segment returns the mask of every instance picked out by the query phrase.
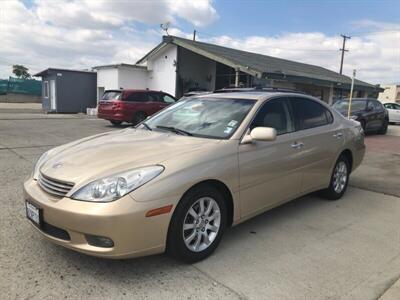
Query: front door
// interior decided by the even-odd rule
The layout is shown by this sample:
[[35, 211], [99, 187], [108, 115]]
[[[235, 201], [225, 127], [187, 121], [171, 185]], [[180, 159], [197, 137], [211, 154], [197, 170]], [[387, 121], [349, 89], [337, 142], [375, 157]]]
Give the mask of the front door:
[[288, 105], [288, 101], [284, 98], [276, 98], [266, 102], [257, 113], [255, 118], [250, 126], [250, 130], [256, 127], [274, 127], [277, 131], [277, 140], [268, 142], [260, 141], [255, 141], [250, 144], [243, 144], [239, 145], [239, 165], [241, 209], [242, 217], [245, 218], [249, 217], [278, 204], [296, 197], [300, 193], [302, 161], [301, 147], [296, 147], [297, 135]]
[[50, 80], [50, 109], [52, 110], [56, 110], [56, 84], [55, 80]]

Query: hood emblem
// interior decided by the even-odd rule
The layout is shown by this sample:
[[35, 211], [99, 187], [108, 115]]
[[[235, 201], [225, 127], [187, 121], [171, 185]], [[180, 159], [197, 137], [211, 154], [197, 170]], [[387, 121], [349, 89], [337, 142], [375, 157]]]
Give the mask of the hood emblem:
[[56, 163], [52, 166], [54, 169], [57, 169], [61, 167], [62, 166], [64, 165], [60, 162]]

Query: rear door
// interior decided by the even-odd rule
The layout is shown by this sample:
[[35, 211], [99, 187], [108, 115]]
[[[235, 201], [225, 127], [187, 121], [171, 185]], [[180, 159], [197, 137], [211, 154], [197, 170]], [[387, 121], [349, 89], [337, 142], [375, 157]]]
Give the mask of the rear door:
[[274, 127], [277, 131], [277, 137], [275, 141], [255, 141], [250, 144], [239, 144], [239, 164], [240, 186], [241, 209], [242, 217], [246, 218], [256, 214], [280, 203], [293, 199], [300, 193], [301, 174], [302, 164], [301, 149], [293, 146], [297, 143], [298, 135], [294, 130], [294, 124], [290, 112], [286, 98], [275, 98], [264, 103], [256, 114], [250, 126], [250, 130], [256, 127]]
[[327, 187], [329, 183], [331, 175], [331, 169], [342, 146], [344, 138], [342, 128], [339, 122], [335, 122], [332, 114], [327, 107], [315, 100], [309, 98], [295, 97], [290, 97], [290, 104], [294, 117], [296, 130], [299, 136], [298, 137], [302, 144], [301, 152], [300, 154], [303, 164], [301, 189], [302, 193], [306, 193]]
[[147, 108], [147, 104], [148, 100], [146, 95], [144, 92], [138, 91], [133, 91], [131, 92], [124, 92], [123, 101], [124, 116], [125, 114], [129, 119], [129, 121], [133, 120], [135, 112], [145, 112]]

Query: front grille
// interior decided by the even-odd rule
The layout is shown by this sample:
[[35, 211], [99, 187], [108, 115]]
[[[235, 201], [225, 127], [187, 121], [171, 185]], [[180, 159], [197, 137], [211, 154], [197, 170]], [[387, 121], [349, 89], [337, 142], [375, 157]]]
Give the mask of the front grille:
[[54, 179], [46, 176], [41, 173], [40, 173], [38, 177], [38, 183], [41, 188], [48, 193], [56, 196], [63, 197], [71, 190], [74, 185], [73, 183], [65, 182], [57, 180]]

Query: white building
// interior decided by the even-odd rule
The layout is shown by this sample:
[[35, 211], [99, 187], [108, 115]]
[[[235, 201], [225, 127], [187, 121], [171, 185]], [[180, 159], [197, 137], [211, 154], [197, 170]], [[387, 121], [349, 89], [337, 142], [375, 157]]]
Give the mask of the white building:
[[[235, 86], [247, 87], [258, 86], [295, 89], [317, 97], [329, 103], [333, 103], [333, 98], [338, 95], [347, 96], [350, 90], [351, 78], [321, 67], [282, 59], [201, 42], [181, 38], [173, 36], [164, 36], [162, 42], [153, 49], [134, 65], [116, 65], [96, 67], [98, 74], [98, 82], [97, 87], [99, 96], [105, 89], [126, 88], [160, 90], [179, 97], [188, 91], [193, 89], [206, 90], [212, 90]], [[375, 93], [382, 90], [378, 87], [362, 81], [355, 80], [354, 97], [366, 97], [370, 93]]]
[[141, 66], [128, 64], [115, 64], [111, 65], [98, 66], [93, 68], [97, 73], [97, 99], [100, 99], [103, 94], [105, 90], [119, 89], [123, 88], [124, 89], [143, 89], [147, 88], [147, 69], [145, 66]]
[[392, 84], [390, 85], [384, 85], [380, 86], [385, 90], [383, 92], [379, 93], [378, 100], [383, 103], [387, 103], [389, 102], [393, 103], [394, 102], [399, 102], [400, 104], [400, 84]]

